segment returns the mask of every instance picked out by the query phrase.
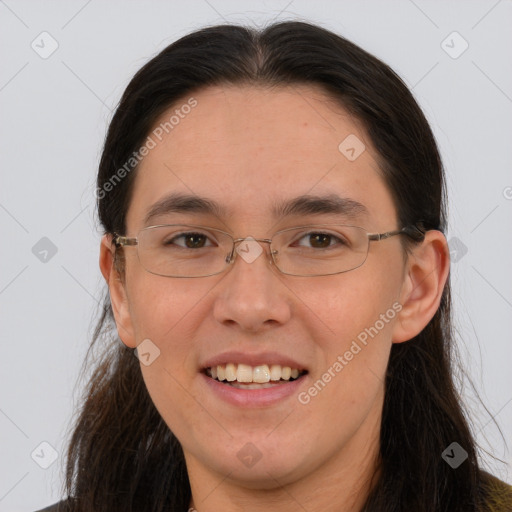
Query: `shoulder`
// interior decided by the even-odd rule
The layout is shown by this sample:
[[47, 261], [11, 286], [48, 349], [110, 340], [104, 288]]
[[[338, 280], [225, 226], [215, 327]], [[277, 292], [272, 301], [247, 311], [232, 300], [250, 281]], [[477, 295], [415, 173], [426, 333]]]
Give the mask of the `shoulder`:
[[485, 510], [489, 512], [507, 512], [512, 511], [512, 486], [492, 475], [486, 472], [481, 473], [482, 490], [486, 498], [486, 506]]
[[64, 500], [37, 511], [35, 512], [70, 512], [72, 511], [71, 502], [68, 500]]

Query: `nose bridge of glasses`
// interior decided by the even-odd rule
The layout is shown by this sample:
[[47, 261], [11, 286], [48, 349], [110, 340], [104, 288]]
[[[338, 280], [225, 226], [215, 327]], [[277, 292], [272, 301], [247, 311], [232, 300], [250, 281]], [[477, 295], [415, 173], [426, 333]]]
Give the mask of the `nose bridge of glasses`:
[[[234, 252], [239, 252], [235, 250], [237, 249], [237, 245], [241, 243], [246, 242], [246, 250], [242, 252], [249, 252], [249, 243], [254, 243], [252, 242], [260, 243], [260, 242], [268, 244], [269, 249], [271, 247], [272, 239], [256, 238], [249, 236], [244, 238], [231, 239], [233, 240], [233, 248], [231, 252], [227, 255], [226, 259], [226, 263], [232, 263], [235, 258]], [[273, 260], [272, 252], [270, 250], [270, 259]]]

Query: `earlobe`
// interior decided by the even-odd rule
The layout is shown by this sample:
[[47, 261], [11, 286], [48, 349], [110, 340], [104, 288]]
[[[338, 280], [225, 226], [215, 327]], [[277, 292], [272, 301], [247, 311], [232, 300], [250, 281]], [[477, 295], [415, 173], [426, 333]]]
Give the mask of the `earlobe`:
[[103, 236], [101, 241], [99, 263], [102, 274], [109, 288], [110, 298], [113, 312], [119, 336], [123, 343], [130, 348], [136, 348], [134, 331], [129, 310], [129, 306], [126, 294], [125, 286], [119, 272], [114, 265], [114, 255], [112, 245], [112, 235], [107, 235]]
[[407, 341], [413, 338], [423, 330], [433, 317], [438, 309], [449, 273], [450, 261], [448, 245], [444, 234], [436, 230], [431, 230], [426, 233], [424, 241], [413, 249], [409, 257], [408, 266], [405, 277], [400, 300], [402, 308], [394, 326], [392, 339], [395, 344]]

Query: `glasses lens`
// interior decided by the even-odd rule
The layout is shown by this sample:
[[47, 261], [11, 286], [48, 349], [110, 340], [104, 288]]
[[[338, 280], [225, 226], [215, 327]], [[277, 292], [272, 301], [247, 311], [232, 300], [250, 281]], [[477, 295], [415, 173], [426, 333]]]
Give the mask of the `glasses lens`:
[[369, 241], [366, 232], [363, 228], [352, 226], [330, 225], [318, 225], [290, 229], [279, 232], [273, 238], [272, 249], [274, 253], [276, 265], [283, 273], [301, 276], [311, 276], [337, 274], [357, 268], [365, 262], [368, 253]]
[[197, 277], [206, 276], [221, 272], [226, 267], [226, 258], [232, 248], [232, 240], [229, 236], [215, 229], [184, 225], [153, 226], [142, 230], [139, 236], [138, 254], [140, 262], [145, 269], [151, 273], [163, 276], [174, 277]]
[[[299, 227], [283, 230], [274, 236], [271, 249], [274, 254], [274, 260], [281, 273], [299, 276], [318, 276], [342, 273], [357, 268], [365, 262], [368, 253], [369, 241], [365, 230], [359, 227], [326, 224]], [[232, 251], [232, 237], [216, 229], [187, 225], [168, 225], [146, 228], [139, 234], [138, 253], [141, 264], [150, 273], [171, 277], [201, 277], [221, 273], [227, 266], [227, 257]]]

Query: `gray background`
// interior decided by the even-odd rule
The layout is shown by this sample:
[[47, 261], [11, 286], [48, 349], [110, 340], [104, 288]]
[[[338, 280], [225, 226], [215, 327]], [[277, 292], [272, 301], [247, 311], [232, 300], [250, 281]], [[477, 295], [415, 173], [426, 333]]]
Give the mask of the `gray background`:
[[[446, 165], [450, 199], [450, 227], [448, 235], [453, 253], [452, 278], [459, 348], [474, 385], [509, 444], [512, 439], [512, 352], [510, 334], [512, 319], [511, 221], [512, 217], [512, 30], [512, 3], [508, 1], [318, 1], [254, 1], [198, 0], [186, 2], [57, 1], [35, 2], [0, 0], [0, 149], [1, 161], [0, 220], [2, 231], [0, 278], [1, 343], [0, 374], [0, 511], [31, 511], [59, 499], [67, 430], [81, 388], [76, 382], [103, 287], [97, 261], [100, 237], [94, 214], [94, 180], [104, 134], [117, 101], [132, 75], [150, 58], [172, 41], [204, 25], [223, 22], [261, 23], [269, 20], [300, 19], [316, 22], [354, 41], [392, 66], [411, 87], [433, 127]], [[512, 483], [512, 457], [490, 416], [476, 400], [474, 391], [466, 380], [460, 385], [471, 409], [474, 432], [483, 448], [503, 460], [504, 464], [485, 458], [488, 469]], [[56, 51], [44, 60], [39, 54], [51, 50], [52, 38], [39, 35], [46, 30], [59, 45]], [[47, 242], [39, 240], [46, 236], [58, 250], [41, 261]], [[53, 448], [59, 457], [47, 470], [40, 467], [51, 463]]]

